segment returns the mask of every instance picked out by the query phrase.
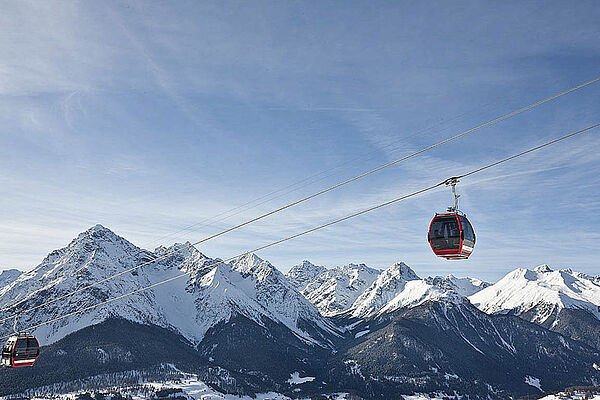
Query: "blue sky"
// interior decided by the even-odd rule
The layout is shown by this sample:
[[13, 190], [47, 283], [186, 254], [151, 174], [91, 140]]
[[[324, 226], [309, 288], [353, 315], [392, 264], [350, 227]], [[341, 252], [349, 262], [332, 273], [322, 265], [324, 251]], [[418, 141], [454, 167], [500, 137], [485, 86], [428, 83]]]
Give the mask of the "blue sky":
[[[78, 233], [99, 222], [142, 247], [203, 238], [210, 234], [600, 75], [600, 4], [596, 2], [260, 2], [31, 2], [5, 2], [0, 17], [0, 216], [0, 268], [34, 268], [47, 253], [68, 243]], [[449, 262], [433, 256], [424, 237], [433, 212], [445, 209], [451, 198], [444, 188], [259, 253], [284, 271], [305, 258], [328, 267], [359, 261], [380, 269], [402, 259], [421, 275], [454, 273], [496, 280], [512, 268], [546, 263], [600, 275], [597, 250], [600, 239], [600, 132], [596, 131], [466, 179], [459, 186], [462, 208], [469, 216], [479, 237], [474, 255], [466, 262]], [[224, 258], [439, 181], [600, 121], [600, 83], [573, 93], [201, 246], [206, 255]], [[324, 173], [276, 194], [274, 199], [220, 221], [211, 220], [183, 233], [179, 230], [319, 173]]]

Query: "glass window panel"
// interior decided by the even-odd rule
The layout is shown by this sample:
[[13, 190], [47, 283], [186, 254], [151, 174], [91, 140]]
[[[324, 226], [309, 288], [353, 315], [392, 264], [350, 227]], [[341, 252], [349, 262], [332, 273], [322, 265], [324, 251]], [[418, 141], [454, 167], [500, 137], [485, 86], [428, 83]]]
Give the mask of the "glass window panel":
[[18, 341], [17, 339], [16, 350], [17, 352], [21, 352], [26, 351], [27, 347], [27, 340], [23, 339], [19, 339]]
[[466, 217], [460, 216], [463, 229], [464, 233], [464, 240], [474, 243], [475, 239], [474, 234], [474, 232], [470, 223]]
[[460, 245], [460, 232], [457, 219], [453, 216], [449, 216], [447, 217], [443, 217], [435, 218], [431, 226], [430, 237], [432, 246], [434, 250], [439, 250], [458, 249]]
[[28, 342], [27, 351], [28, 355], [33, 356], [33, 357], [37, 356], [38, 350], [38, 343], [36, 339], [34, 338], [28, 338], [27, 341]]

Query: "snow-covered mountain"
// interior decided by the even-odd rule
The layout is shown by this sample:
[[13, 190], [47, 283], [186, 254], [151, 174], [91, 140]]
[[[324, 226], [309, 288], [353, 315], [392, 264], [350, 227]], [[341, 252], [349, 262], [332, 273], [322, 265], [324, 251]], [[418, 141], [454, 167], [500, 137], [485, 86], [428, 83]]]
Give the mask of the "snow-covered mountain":
[[380, 312], [390, 312], [399, 308], [415, 306], [427, 300], [436, 300], [469, 296], [490, 285], [476, 278], [459, 278], [449, 275], [442, 277], [431, 277], [421, 280], [415, 272], [402, 262], [395, 263], [383, 272], [370, 268], [363, 264], [351, 264], [341, 267], [335, 267], [328, 270], [304, 260], [300, 265], [294, 266], [286, 276], [289, 281], [302, 292], [305, 297], [315, 305], [324, 316], [344, 315], [359, 318], [370, 317]]
[[[364, 264], [351, 264], [332, 268], [321, 273], [314, 278], [305, 285], [301, 292], [308, 300], [318, 308], [322, 315], [327, 316], [331, 316], [345, 312], [350, 308], [359, 295], [375, 281], [381, 271], [369, 267]], [[307, 274], [300, 274], [297, 268], [293, 274], [303, 276]], [[292, 276], [288, 273], [288, 279], [293, 280]]]
[[[22, 311], [90, 284], [95, 281], [154, 258], [152, 253], [138, 248], [100, 225], [97, 225], [80, 234], [66, 247], [52, 252], [33, 270], [23, 273], [17, 280], [0, 290], [0, 310], [18, 302], [18, 307], [2, 314], [2, 316], [10, 315], [14, 311]], [[20, 316], [18, 328], [34, 325], [73, 311], [90, 306], [118, 294], [125, 293], [151, 283], [160, 268], [156, 265], [148, 265], [149, 268], [126, 274], [112, 281], [106, 282], [91, 289], [34, 311]], [[159, 320], [162, 316], [154, 311], [153, 293], [149, 291], [131, 296], [111, 305], [98, 308], [87, 313], [77, 315], [40, 328], [35, 333], [40, 336], [43, 343], [53, 342], [85, 326], [102, 321], [110, 315], [118, 315], [137, 322], [154, 323], [165, 326], [168, 322]]]
[[312, 304], [290, 284], [284, 275], [270, 263], [253, 254], [246, 254], [231, 262], [232, 270], [240, 275], [247, 281], [239, 287], [246, 288], [251, 281], [249, 297], [261, 306], [263, 314], [275, 321], [281, 322], [297, 334], [306, 339], [311, 339], [309, 335], [300, 329], [299, 321], [312, 324], [325, 332], [335, 335], [335, 329], [332, 324], [323, 318], [313, 304]]
[[4, 270], [0, 272], [0, 289], [15, 281], [22, 273], [21, 271], [14, 269], [7, 269], [9, 270]]
[[[498, 316], [485, 314], [472, 305], [466, 298], [450, 290], [446, 296], [437, 299], [429, 298], [416, 305], [386, 311], [364, 320], [358, 320], [352, 330], [354, 341], [348, 341], [335, 358], [337, 362], [332, 362], [331, 379], [345, 387], [359, 387], [361, 381], [388, 388], [386, 395], [380, 398], [402, 398], [405, 393], [430, 393], [434, 390], [442, 391], [450, 389], [458, 393], [468, 393], [469, 399], [497, 399], [520, 398], [515, 392], [537, 395], [541, 390], [531, 385], [534, 381], [546, 391], [552, 391], [569, 386], [575, 375], [579, 381], [594, 385], [600, 376], [597, 360], [600, 353], [581, 342], [575, 341], [514, 316]], [[427, 284], [421, 280], [411, 280], [406, 285], [416, 284], [419, 288]]]
[[311, 282], [321, 274], [326, 272], [327, 270], [325, 267], [312, 264], [309, 260], [305, 260], [299, 264], [294, 266], [290, 269], [286, 275], [286, 277], [291, 284], [299, 291], [301, 291], [305, 288], [307, 284]]
[[453, 290], [462, 295], [468, 297], [491, 285], [491, 284], [476, 278], [464, 277], [466, 278], [459, 278], [451, 275], [442, 276], [428, 277], [425, 279], [427, 283]]
[[528, 320], [542, 324], [555, 321], [559, 311], [566, 308], [573, 309], [587, 310], [595, 316], [600, 319], [600, 283], [594, 277], [567, 269], [553, 270], [546, 265], [540, 265], [533, 269], [519, 268], [509, 273], [498, 282], [470, 296], [471, 302], [481, 310], [487, 313], [506, 313], [510, 312], [518, 315], [529, 314]]
[[[571, 385], [588, 385], [600, 381], [600, 354], [592, 338], [599, 338], [600, 323], [589, 303], [596, 306], [598, 279], [566, 270], [552, 272], [548, 267], [518, 274], [504, 286], [503, 280], [470, 296], [490, 299], [488, 315], [473, 306], [465, 296], [487, 285], [475, 279], [449, 276], [421, 279], [405, 263], [398, 262], [382, 272], [359, 264], [325, 270], [306, 261], [285, 276], [269, 262], [249, 253], [230, 262], [209, 258], [188, 243], [148, 251], [139, 248], [99, 224], [78, 235], [68, 246], [50, 253], [37, 268], [17, 276], [0, 289], [0, 319], [52, 299], [60, 300], [19, 316], [19, 330], [81, 309], [85, 311], [34, 329], [44, 348], [34, 368], [0, 372], [0, 394], [29, 389], [32, 381], [44, 386], [67, 381], [80, 382], [92, 376], [136, 370], [155, 371], [171, 364], [182, 371], [197, 374], [201, 380], [221, 391], [249, 395], [271, 391], [291, 397], [311, 397], [349, 391], [365, 398], [396, 398], [409, 393], [466, 393], [473, 399], [500, 399], [538, 392], [526, 382], [538, 382], [545, 389], [556, 390]], [[559, 313], [552, 328], [559, 334], [527, 321], [530, 309], [492, 308], [491, 298], [498, 297], [506, 307], [522, 292], [536, 292], [525, 299], [554, 299], [556, 307], [583, 312], [598, 323], [598, 328], [580, 315]], [[132, 295], [88, 310], [90, 306], [133, 291]], [[12, 321], [6, 321], [0, 328], [10, 333]], [[128, 269], [143, 262], [149, 264], [133, 272]], [[495, 287], [502, 295], [483, 295]], [[168, 284], [142, 289], [169, 278]], [[120, 274], [116, 279], [101, 281], [114, 274]], [[520, 318], [513, 315], [492, 315], [520, 312]], [[87, 290], [78, 291], [96, 282], [101, 282]], [[544, 310], [534, 307], [537, 316]]]
[[409, 281], [415, 281], [422, 282], [418, 276], [412, 269], [402, 262], [397, 262], [382, 272], [370, 286], [365, 289], [363, 293], [358, 296], [348, 311], [348, 314], [357, 318], [372, 316], [380, 311], [391, 301], [403, 291]]
[[[253, 255], [249, 255], [230, 264], [208, 258], [188, 244], [178, 244], [168, 248], [161, 247], [152, 252], [141, 249], [99, 224], [77, 236], [67, 247], [51, 252], [38, 267], [20, 276], [14, 281], [0, 290], [0, 310], [17, 302], [17, 311], [33, 307], [49, 299], [56, 298], [145, 262], [162, 257], [176, 249], [182, 251], [151, 263], [135, 271], [122, 274], [118, 278], [100, 283], [92, 288], [20, 316], [19, 327], [31, 326], [92, 305], [116, 296], [135, 291], [159, 281], [176, 278], [168, 284], [155, 287], [93, 309], [38, 328], [34, 332], [44, 344], [52, 343], [86, 326], [96, 324], [110, 317], [117, 317], [143, 324], [152, 324], [178, 332], [192, 342], [199, 343], [210, 328], [221, 322], [226, 321], [235, 313], [246, 317], [260, 325], [267, 319], [284, 325], [304, 340], [323, 344], [322, 335], [314, 338], [306, 332], [309, 326], [316, 332], [332, 333], [331, 324], [322, 318], [313, 305], [301, 296], [273, 266]], [[4, 327], [6, 331], [12, 321], [6, 321]], [[14, 310], [4, 312], [2, 316], [10, 315]]]

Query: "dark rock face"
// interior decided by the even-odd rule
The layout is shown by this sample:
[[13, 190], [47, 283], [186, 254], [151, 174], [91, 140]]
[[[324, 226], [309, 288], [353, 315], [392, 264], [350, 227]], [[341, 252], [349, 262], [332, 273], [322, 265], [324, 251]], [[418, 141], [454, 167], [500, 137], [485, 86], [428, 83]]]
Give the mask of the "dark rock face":
[[214, 364], [231, 371], [237, 371], [245, 374], [243, 381], [247, 384], [247, 388], [253, 393], [263, 392], [271, 390], [283, 393], [290, 390], [290, 385], [286, 382], [294, 372], [298, 372], [301, 376], [316, 376], [323, 371], [326, 361], [333, 352], [300, 339], [284, 326], [267, 320], [264, 326], [259, 326], [252, 321], [241, 315], [235, 315], [229, 322], [219, 324], [209, 331], [199, 347], [200, 353]]
[[483, 397], [506, 398], [511, 395], [515, 396], [540, 393], [538, 389], [525, 383], [527, 376], [538, 378], [544, 390], [558, 390], [570, 385], [576, 379], [582, 386], [598, 382], [600, 375], [593, 367], [600, 353], [585, 345], [513, 316], [488, 316], [468, 304], [449, 304], [430, 302], [420, 306], [392, 314], [369, 322], [371, 333], [348, 342], [345, 348], [333, 357], [329, 365], [329, 379], [343, 387], [350, 388], [369, 398], [389, 398], [416, 392], [431, 392], [436, 391], [466, 393], [473, 397]]
[[566, 308], [561, 310], [551, 326], [544, 326], [553, 331], [575, 340], [583, 342], [600, 351], [600, 321], [587, 310]]
[[533, 269], [519, 268], [510, 272], [503, 278], [494, 284], [470, 296], [470, 300], [482, 311], [495, 314], [509, 314], [514, 315], [576, 340], [581, 341], [600, 350], [600, 308], [598, 301], [600, 294], [600, 281], [595, 277], [582, 272], [576, 272], [569, 268], [554, 270], [544, 264]]
[[515, 310], [508, 311], [507, 314], [517, 316], [522, 319], [528, 321], [535, 320], [535, 316], [541, 313], [549, 317], [542, 322], [535, 322], [540, 326], [574, 340], [582, 342], [600, 351], [600, 321], [588, 309], [568, 308], [561, 308], [554, 304], [545, 303], [541, 303], [525, 312], [519, 312]]

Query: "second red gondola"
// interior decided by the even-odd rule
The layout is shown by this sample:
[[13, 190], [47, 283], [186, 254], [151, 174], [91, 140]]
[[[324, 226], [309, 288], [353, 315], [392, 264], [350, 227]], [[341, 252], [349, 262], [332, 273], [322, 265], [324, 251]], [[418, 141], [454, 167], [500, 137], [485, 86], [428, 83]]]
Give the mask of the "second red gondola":
[[32, 366], [36, 361], [39, 355], [39, 344], [36, 338], [33, 336], [25, 334], [21, 334], [19, 335], [11, 336], [7, 341], [2, 350], [0, 362], [2, 366], [11, 368]]

